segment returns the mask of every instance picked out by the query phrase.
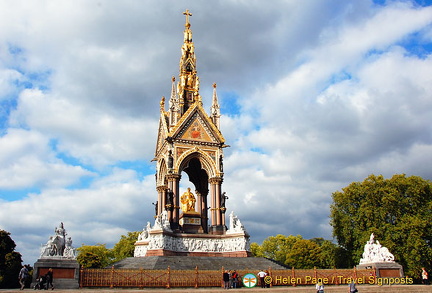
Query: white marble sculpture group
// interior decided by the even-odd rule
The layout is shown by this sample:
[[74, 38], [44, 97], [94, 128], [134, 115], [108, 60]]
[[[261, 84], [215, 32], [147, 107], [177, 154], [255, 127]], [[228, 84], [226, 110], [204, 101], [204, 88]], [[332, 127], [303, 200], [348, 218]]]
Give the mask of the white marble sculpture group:
[[41, 249], [41, 253], [40, 258], [61, 258], [76, 259], [76, 249], [72, 247], [72, 241], [71, 237], [66, 238], [67, 233], [62, 222], [59, 226], [54, 229], [55, 235], [50, 237], [46, 244], [42, 245]]
[[394, 262], [394, 258], [393, 254], [390, 253], [388, 249], [380, 244], [378, 240], [376, 240], [376, 244], [374, 238], [374, 234], [372, 233], [369, 240], [365, 245], [363, 254], [361, 259], [360, 260], [360, 264], [364, 264], [384, 262]]
[[140, 257], [145, 256], [148, 250], [155, 250], [162, 249], [180, 252], [226, 252], [249, 251], [250, 245], [249, 238], [244, 236], [248, 234], [236, 215], [232, 212], [229, 216], [230, 220], [229, 228], [226, 233], [228, 235], [232, 235], [232, 237], [226, 237], [221, 239], [211, 238], [195, 237], [191, 235], [184, 237], [176, 237], [164, 234], [163, 232], [172, 232], [167, 217], [167, 212], [163, 211], [155, 220], [155, 223], [152, 228], [149, 221], [146, 226], [140, 234], [137, 242], [135, 245], [134, 257]]

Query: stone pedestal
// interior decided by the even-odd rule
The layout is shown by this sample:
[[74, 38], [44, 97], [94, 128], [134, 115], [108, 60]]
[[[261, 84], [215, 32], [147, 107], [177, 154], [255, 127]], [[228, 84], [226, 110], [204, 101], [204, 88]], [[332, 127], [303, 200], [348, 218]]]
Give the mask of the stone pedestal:
[[367, 263], [359, 264], [356, 269], [371, 269], [369, 268], [375, 269], [376, 273], [376, 277], [383, 278], [400, 278], [404, 277], [403, 266], [395, 262], [378, 262], [374, 263]]
[[39, 259], [34, 265], [33, 275], [32, 280], [31, 288], [33, 288], [36, 283], [37, 278], [44, 275], [48, 272], [49, 268], [52, 268], [53, 272], [53, 284], [56, 289], [79, 289], [79, 272], [80, 266], [76, 260], [67, 259], [62, 257], [51, 257], [49, 258], [43, 258]]
[[199, 233], [203, 233], [203, 230], [201, 224], [201, 218], [199, 214], [197, 213], [183, 213], [180, 217], [179, 223], [184, 233], [194, 234]]
[[226, 230], [225, 226], [220, 225], [221, 228], [220, 233], [203, 233], [202, 222], [202, 218], [199, 213], [192, 211], [185, 212], [180, 217], [181, 232], [174, 230], [170, 225], [166, 210], [156, 217], [153, 228], [148, 221], [148, 223], [139, 236], [135, 246], [134, 257], [157, 256], [179, 256], [224, 257], [247, 257], [251, 256], [249, 235], [240, 221], [232, 212], [230, 215], [230, 229]]
[[249, 235], [242, 233], [235, 233], [223, 235], [189, 234], [183, 233], [179, 234], [171, 232], [153, 230], [148, 233], [148, 237], [140, 240], [135, 243], [134, 257], [155, 256], [204, 256], [237, 257], [246, 257], [251, 256], [250, 250]]

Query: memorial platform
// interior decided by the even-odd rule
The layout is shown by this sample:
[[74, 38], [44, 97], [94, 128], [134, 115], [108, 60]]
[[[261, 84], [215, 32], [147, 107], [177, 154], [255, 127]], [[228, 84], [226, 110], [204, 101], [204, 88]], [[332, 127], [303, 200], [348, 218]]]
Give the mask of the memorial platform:
[[259, 271], [268, 269], [269, 267], [273, 269], [288, 269], [287, 267], [283, 266], [272, 260], [259, 257], [204, 257], [194, 256], [190, 257], [178, 256], [148, 256], [146, 257], [130, 257], [122, 260], [114, 264], [114, 269], [139, 269], [162, 270], [167, 269], [168, 265], [173, 270], [193, 270], [198, 266], [199, 270], [217, 270], [222, 268], [230, 270], [234, 270], [247, 269]]
[[[227, 291], [226, 289], [218, 288], [175, 288], [167, 290], [166, 288], [147, 288], [136, 290], [138, 289], [124, 289], [112, 288], [114, 289], [102, 288], [93, 289], [85, 288], [80, 289], [59, 289], [61, 290], [55, 289], [56, 292], [75, 293], [109, 293], [120, 292], [124, 293], [149, 292], [165, 292], [169, 291], [170, 293], [203, 292], [221, 293]], [[388, 292], [403, 293], [431, 293], [432, 286], [420, 285], [396, 285], [388, 286], [366, 285], [357, 286], [360, 293], [384, 293]], [[296, 287], [286, 286], [279, 286], [275, 287], [262, 289], [258, 287], [250, 288], [230, 289], [229, 292], [287, 292], [308, 293], [316, 291], [313, 286], [300, 286]], [[339, 286], [325, 286], [325, 293], [346, 293], [347, 291], [346, 286], [341, 285]], [[18, 289], [0, 289], [0, 292], [16, 292]]]

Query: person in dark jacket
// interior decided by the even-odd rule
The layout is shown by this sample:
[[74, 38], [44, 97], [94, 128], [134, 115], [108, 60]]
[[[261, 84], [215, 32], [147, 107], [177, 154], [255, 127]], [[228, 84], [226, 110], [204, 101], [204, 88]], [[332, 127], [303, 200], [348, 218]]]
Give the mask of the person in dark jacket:
[[49, 289], [50, 285], [52, 290], [54, 289], [53, 280], [53, 272], [52, 268], [49, 268], [49, 269], [45, 276], [46, 278], [46, 289]]
[[225, 289], [229, 289], [229, 286], [230, 276], [227, 270], [225, 270], [223, 274], [223, 278], [224, 286]]

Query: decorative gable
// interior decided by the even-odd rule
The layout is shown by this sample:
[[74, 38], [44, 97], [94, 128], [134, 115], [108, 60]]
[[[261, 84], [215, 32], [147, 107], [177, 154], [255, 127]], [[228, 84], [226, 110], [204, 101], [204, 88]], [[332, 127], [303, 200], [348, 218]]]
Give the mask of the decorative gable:
[[179, 140], [184, 142], [193, 143], [195, 142], [200, 144], [205, 143], [218, 145], [224, 142], [224, 139], [221, 134], [199, 104], [197, 102], [194, 106], [187, 111], [180, 121], [179, 125], [176, 128], [172, 133], [172, 138], [175, 140]]
[[162, 114], [160, 118], [159, 124], [157, 141], [156, 146], [155, 156], [157, 157], [159, 152], [162, 150], [164, 144], [165, 144], [168, 134], [167, 117], [164, 117], [166, 116]]
[[178, 138], [185, 140], [203, 141], [217, 143], [217, 139], [212, 135], [211, 131], [206, 123], [198, 113], [199, 112], [195, 112], [191, 119], [187, 121], [184, 125], [182, 130], [178, 133]]

